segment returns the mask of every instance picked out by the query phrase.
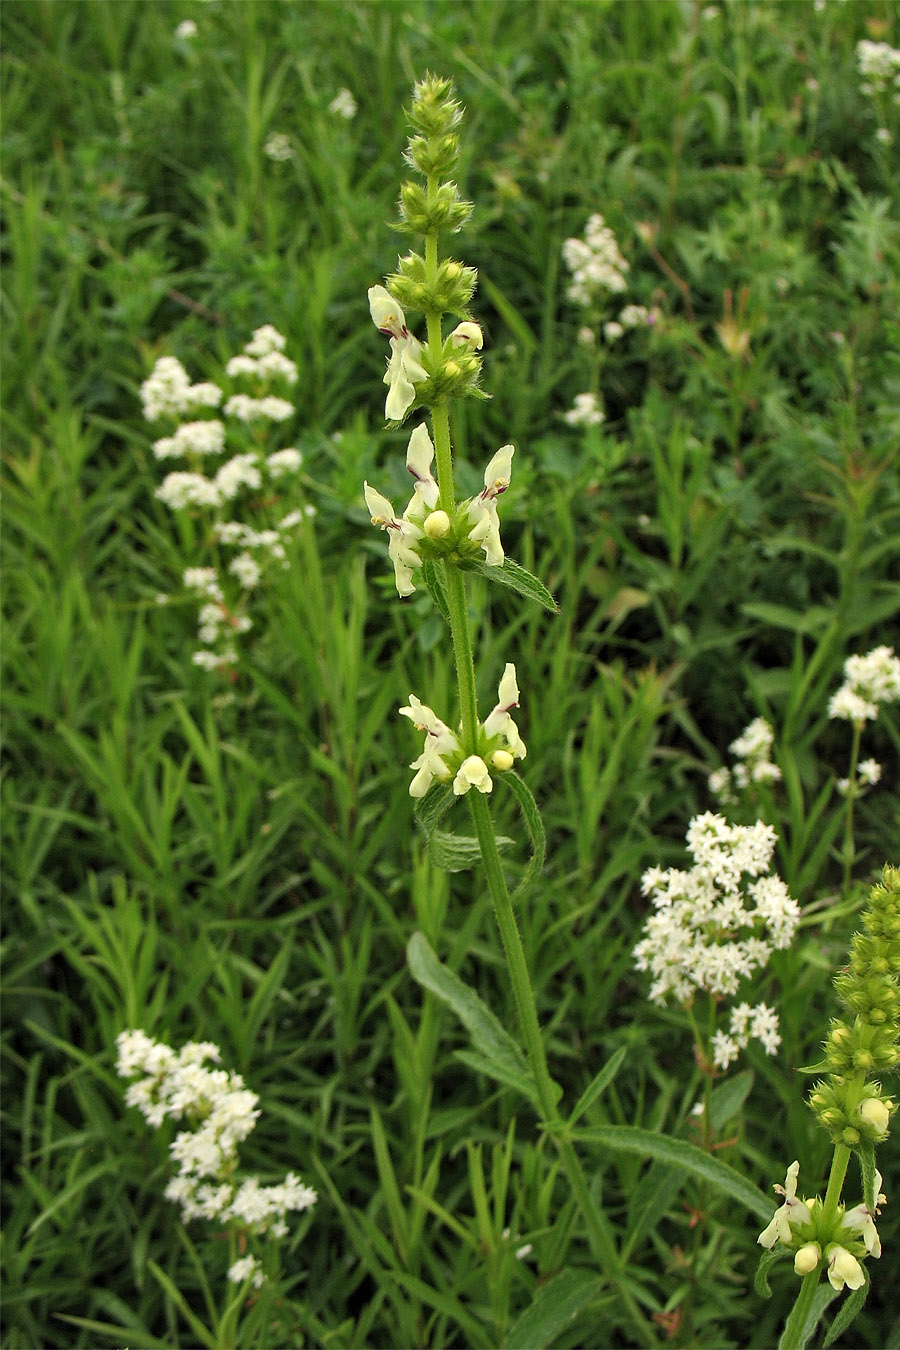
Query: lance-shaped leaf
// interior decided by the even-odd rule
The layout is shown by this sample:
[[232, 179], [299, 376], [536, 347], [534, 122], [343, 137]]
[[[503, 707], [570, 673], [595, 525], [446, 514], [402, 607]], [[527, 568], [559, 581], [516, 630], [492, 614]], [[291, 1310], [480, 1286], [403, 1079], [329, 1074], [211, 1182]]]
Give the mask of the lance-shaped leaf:
[[456, 974], [440, 962], [424, 935], [416, 931], [407, 945], [407, 959], [410, 971], [415, 980], [453, 1010], [470, 1034], [474, 1046], [483, 1063], [478, 1066], [504, 1084], [515, 1088], [540, 1108], [536, 1085], [523, 1055], [513, 1039], [479, 996]]
[[551, 613], [558, 614], [560, 610], [553, 596], [539, 579], [509, 557], [505, 557], [502, 565], [492, 566], [478, 558], [468, 558], [457, 563], [462, 570], [476, 572], [492, 582], [512, 590], [526, 598], [535, 602]]

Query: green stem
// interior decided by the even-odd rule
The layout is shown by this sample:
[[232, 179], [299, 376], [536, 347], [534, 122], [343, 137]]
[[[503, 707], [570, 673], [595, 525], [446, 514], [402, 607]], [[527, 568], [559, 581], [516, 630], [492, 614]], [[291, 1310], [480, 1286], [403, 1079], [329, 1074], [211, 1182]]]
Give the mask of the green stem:
[[821, 1231], [827, 1232], [836, 1217], [843, 1189], [847, 1169], [851, 1155], [851, 1149], [844, 1145], [836, 1145], [834, 1152], [830, 1174], [824, 1202], [820, 1225]]
[[862, 727], [861, 723], [853, 722], [853, 740], [851, 750], [847, 791], [843, 852], [843, 892], [845, 900], [849, 892], [852, 868], [855, 857], [855, 849], [853, 829], [854, 803], [857, 787], [857, 769]]
[[594, 1254], [624, 1304], [641, 1345], [656, 1345], [656, 1334], [641, 1312], [625, 1280], [613, 1237], [603, 1215], [592, 1199], [585, 1175], [556, 1105], [558, 1093], [549, 1072], [527, 965], [512, 904], [503, 874], [488, 801], [481, 793], [471, 792], [470, 805], [495, 914], [500, 932], [520, 1024], [545, 1123], [559, 1151], [564, 1168], [587, 1225]]
[[778, 1350], [798, 1350], [809, 1343], [807, 1326], [819, 1280], [820, 1271], [817, 1269], [804, 1277], [793, 1308], [788, 1317], [783, 1334], [779, 1342]]
[[457, 676], [460, 704], [462, 744], [467, 754], [475, 753], [478, 719], [474, 664], [468, 619], [465, 585], [462, 574], [452, 563], [444, 563], [445, 584], [450, 617], [451, 633]]

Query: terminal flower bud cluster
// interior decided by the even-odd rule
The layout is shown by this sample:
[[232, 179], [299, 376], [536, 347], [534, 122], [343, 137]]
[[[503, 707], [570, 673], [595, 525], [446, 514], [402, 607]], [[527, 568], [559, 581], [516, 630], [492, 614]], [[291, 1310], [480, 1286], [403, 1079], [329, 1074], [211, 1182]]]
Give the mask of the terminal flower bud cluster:
[[524, 759], [528, 751], [510, 712], [520, 702], [514, 663], [507, 663], [498, 687], [498, 701], [484, 723], [479, 725], [472, 753], [466, 753], [457, 734], [413, 694], [409, 694], [409, 703], [399, 710], [401, 715], [410, 719], [418, 731], [426, 733], [422, 754], [409, 766], [416, 771], [409, 789], [412, 798], [424, 797], [434, 782], [452, 783], [454, 795], [463, 796], [473, 788], [486, 795], [492, 791], [491, 769], [502, 773], [512, 768], [516, 759]]
[[[194, 664], [207, 671], [224, 670], [237, 662], [236, 638], [253, 627], [246, 613], [247, 601], [271, 566], [287, 567], [286, 542], [306, 518], [315, 514], [314, 507], [296, 502], [278, 515], [282, 498], [294, 496], [303, 454], [294, 446], [268, 448], [275, 426], [294, 415], [294, 404], [271, 392], [273, 386], [293, 385], [298, 379], [297, 365], [284, 354], [285, 338], [270, 324], [258, 328], [240, 353], [226, 362], [223, 382], [249, 383], [253, 392], [239, 391], [226, 396], [226, 388], [212, 382], [192, 384], [182, 363], [173, 357], [161, 357], [140, 390], [146, 419], [177, 424], [153, 443], [153, 455], [162, 462], [182, 460], [187, 466], [171, 469], [154, 494], [169, 510], [207, 516], [205, 547], [215, 548], [216, 568], [199, 559], [184, 571], [184, 584], [201, 602], [198, 626], [200, 644], [191, 657]], [[197, 417], [198, 411], [221, 409], [221, 416]], [[219, 546], [236, 554], [223, 560]]]
[[866, 1281], [861, 1262], [868, 1257], [879, 1259], [882, 1248], [874, 1221], [887, 1199], [881, 1191], [882, 1175], [876, 1171], [872, 1206], [862, 1202], [848, 1210], [840, 1204], [830, 1216], [825, 1205], [818, 1197], [811, 1199], [798, 1199], [797, 1190], [800, 1164], [795, 1160], [787, 1170], [784, 1186], [776, 1184], [774, 1188], [785, 1199], [756, 1241], [769, 1251], [778, 1243], [793, 1252], [795, 1274], [807, 1276], [823, 1265], [830, 1284], [837, 1291], [860, 1288]]
[[[718, 1001], [735, 996], [742, 982], [766, 965], [772, 952], [790, 946], [801, 912], [781, 879], [769, 873], [776, 836], [773, 828], [758, 821], [752, 826], [730, 825], [720, 816], [708, 813], [691, 820], [686, 840], [695, 864], [688, 870], [652, 868], [643, 874], [642, 889], [655, 907], [634, 950], [635, 965], [652, 976], [650, 997], [662, 1005], [670, 999], [688, 1007], [701, 990]], [[777, 1014], [763, 1003], [753, 1007], [744, 1001], [731, 1011], [729, 1031], [718, 1030], [710, 1048], [714, 1063], [726, 1069], [752, 1037], [758, 1038], [768, 1054], [774, 1054], [780, 1042]]]
[[434, 446], [424, 422], [412, 432], [407, 448], [406, 467], [414, 481], [413, 493], [402, 513], [398, 513], [389, 499], [365, 481], [364, 496], [372, 523], [388, 533], [388, 555], [394, 566], [395, 583], [399, 596], [404, 597], [415, 592], [414, 574], [427, 559], [476, 556], [480, 549], [488, 566], [500, 566], [504, 561], [496, 499], [509, 487], [514, 447], [504, 446], [491, 459], [485, 471], [483, 491], [456, 508], [454, 518], [440, 506], [440, 489], [433, 472]]
[[900, 1067], [900, 868], [886, 866], [879, 883], [873, 887], [862, 915], [862, 929], [852, 938], [848, 966], [835, 978], [835, 987], [845, 1015], [833, 1021], [824, 1048], [824, 1062], [818, 1066], [828, 1076], [814, 1085], [809, 1104], [834, 1143], [853, 1148], [878, 1144], [886, 1139], [896, 1104], [882, 1089], [879, 1077]]
[[[257, 1176], [240, 1174], [239, 1146], [251, 1133], [260, 1114], [257, 1095], [247, 1089], [240, 1074], [206, 1066], [221, 1063], [220, 1050], [211, 1042], [188, 1042], [178, 1052], [138, 1030], [128, 1030], [117, 1036], [117, 1072], [121, 1078], [132, 1080], [126, 1092], [126, 1105], [137, 1107], [152, 1126], [159, 1127], [168, 1119], [186, 1122], [186, 1127], [176, 1133], [169, 1150], [178, 1170], [165, 1189], [165, 1197], [179, 1205], [185, 1223], [195, 1219], [214, 1220], [247, 1236], [267, 1236], [277, 1239], [288, 1235], [287, 1214], [304, 1212], [315, 1204], [318, 1196], [291, 1171], [278, 1184], [262, 1185]], [[262, 1283], [262, 1271], [257, 1258], [245, 1258], [230, 1269], [229, 1278], [236, 1283]]]
[[734, 804], [738, 799], [738, 794], [744, 793], [753, 785], [774, 783], [781, 779], [781, 770], [771, 759], [771, 751], [774, 738], [773, 729], [766, 719], [757, 716], [729, 746], [729, 751], [737, 758], [732, 770], [724, 767], [713, 772], [708, 779], [710, 790], [722, 804]]

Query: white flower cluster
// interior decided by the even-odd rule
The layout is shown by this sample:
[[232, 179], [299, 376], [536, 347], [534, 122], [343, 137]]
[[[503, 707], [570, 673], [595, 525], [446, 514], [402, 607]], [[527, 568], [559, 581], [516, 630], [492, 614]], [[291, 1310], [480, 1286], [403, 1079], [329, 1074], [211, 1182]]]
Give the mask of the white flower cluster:
[[[188, 1120], [189, 1128], [178, 1131], [169, 1150], [179, 1169], [166, 1188], [165, 1197], [180, 1205], [184, 1222], [197, 1218], [214, 1219], [248, 1233], [282, 1238], [288, 1231], [286, 1217], [289, 1212], [302, 1212], [315, 1204], [318, 1195], [291, 1172], [278, 1185], [262, 1186], [257, 1176], [238, 1178], [238, 1146], [252, 1131], [259, 1116], [257, 1095], [246, 1088], [240, 1074], [205, 1067], [206, 1062], [220, 1063], [220, 1050], [211, 1042], [190, 1042], [177, 1052], [138, 1030], [129, 1030], [117, 1036], [117, 1072], [121, 1078], [134, 1079], [126, 1091], [126, 1105], [137, 1107], [151, 1125], [159, 1127], [165, 1119]], [[248, 1279], [258, 1286], [263, 1279], [257, 1258], [245, 1259], [231, 1267], [228, 1278], [239, 1284]]]
[[599, 396], [592, 392], [586, 392], [575, 395], [574, 407], [563, 414], [563, 418], [570, 426], [592, 426], [601, 425], [605, 420], [605, 415]]
[[[204, 464], [225, 452], [230, 428], [219, 418], [186, 421], [152, 444], [155, 456], [161, 460], [185, 458], [190, 467], [169, 472], [154, 495], [173, 511], [195, 508], [221, 513], [246, 492], [259, 492], [266, 479], [274, 481], [297, 473], [302, 465], [302, 453], [292, 446], [265, 454], [259, 446], [260, 422], [281, 422], [294, 413], [293, 404], [266, 391], [273, 379], [292, 385], [299, 378], [295, 363], [284, 355], [285, 339], [271, 324], [258, 328], [240, 354], [227, 361], [225, 373], [230, 378], [250, 377], [256, 382], [258, 398], [240, 392], [227, 399], [221, 413], [232, 420], [230, 432], [247, 445], [247, 423], [255, 423], [253, 448], [233, 454], [213, 472], [203, 472]], [[185, 584], [202, 602], [199, 617], [200, 649], [193, 653], [193, 664], [210, 671], [234, 664], [237, 658], [233, 637], [252, 628], [251, 620], [239, 611], [247, 593], [258, 586], [266, 566], [274, 562], [286, 565], [285, 539], [314, 508], [293, 509], [271, 527], [260, 530], [235, 520], [216, 520], [211, 529], [218, 542], [243, 550], [227, 564], [221, 577], [206, 568], [187, 568]], [[140, 389], [147, 420], [175, 420], [201, 407], [218, 408], [224, 392], [214, 383], [192, 385], [184, 368], [175, 358], [162, 357]], [[227, 604], [225, 592], [229, 577], [236, 581], [240, 594]], [[201, 580], [210, 571], [212, 582]], [[188, 577], [202, 578], [193, 584]]]
[[357, 103], [349, 89], [341, 87], [328, 106], [328, 111], [334, 115], [349, 121], [354, 118], [358, 110]]
[[204, 407], [217, 407], [221, 401], [222, 391], [217, 385], [210, 383], [192, 384], [185, 369], [179, 360], [173, 357], [162, 357], [157, 362], [152, 373], [142, 385], [140, 390], [145, 420], [156, 421], [163, 417], [178, 417]]
[[605, 322], [603, 326], [603, 335], [606, 341], [611, 345], [620, 339], [627, 330], [639, 327], [650, 327], [658, 321], [660, 312], [657, 308], [649, 309], [645, 306], [634, 304], [628, 304], [621, 310], [617, 319]]
[[268, 158], [276, 162], [284, 162], [294, 158], [294, 152], [289, 136], [281, 131], [270, 134], [264, 145], [264, 152]]
[[797, 1199], [799, 1161], [795, 1160], [787, 1170], [784, 1186], [776, 1184], [773, 1189], [785, 1199], [759, 1237], [758, 1243], [769, 1250], [778, 1242], [794, 1251], [794, 1270], [797, 1275], [804, 1276], [816, 1270], [824, 1257], [829, 1284], [837, 1291], [860, 1288], [866, 1282], [862, 1266], [849, 1247], [854, 1246], [861, 1255], [879, 1259], [883, 1248], [874, 1222], [887, 1198], [881, 1191], [883, 1176], [875, 1170], [875, 1208], [871, 1209], [863, 1202], [846, 1211], [841, 1205], [829, 1223], [820, 1198]]
[[[651, 868], [642, 875], [642, 892], [651, 898], [655, 910], [644, 925], [646, 936], [634, 947], [635, 966], [654, 977], [649, 996], [662, 1005], [670, 998], [689, 1006], [699, 989], [719, 998], [735, 996], [740, 982], [765, 965], [773, 950], [790, 946], [801, 912], [780, 877], [768, 875], [776, 837], [773, 827], [758, 821], [753, 826], [730, 825], [721, 816], [709, 812], [691, 820], [686, 841], [695, 864], [688, 870]], [[717, 1064], [727, 1065], [751, 1036], [757, 1037], [770, 1055], [778, 1047], [777, 1015], [762, 1004], [754, 1009], [743, 1003], [732, 1013], [729, 1033], [721, 1033], [713, 1046]], [[744, 875], [752, 879], [744, 885]]]
[[865, 655], [850, 656], [844, 663], [844, 683], [830, 699], [828, 713], [830, 718], [849, 720], [861, 727], [866, 720], [875, 720], [878, 715], [878, 704], [900, 700], [900, 660], [889, 646], [879, 646]]
[[729, 750], [738, 760], [730, 771], [726, 766], [709, 775], [709, 788], [720, 802], [730, 804], [737, 800], [736, 790], [743, 793], [751, 784], [771, 783], [781, 779], [781, 770], [770, 758], [774, 735], [771, 725], [763, 717], [756, 717], [730, 745]]
[[606, 293], [621, 293], [627, 289], [626, 275], [630, 266], [619, 250], [614, 233], [606, 224], [602, 215], [594, 214], [589, 219], [585, 228], [584, 239], [570, 238], [564, 241], [562, 248], [563, 258], [573, 277], [567, 292], [569, 299], [585, 308], [590, 307]]
[[855, 783], [851, 784], [850, 778], [839, 778], [837, 784], [838, 791], [845, 796], [850, 795], [852, 789], [854, 796], [859, 796], [868, 788], [877, 784], [881, 777], [881, 765], [875, 760], [870, 758], [858, 763]]
[[870, 96], [893, 92], [895, 102], [900, 103], [900, 50], [892, 48], [889, 44], [863, 39], [858, 42], [856, 50], [858, 71], [863, 81], [860, 88], [865, 95]]
[[[413, 494], [402, 514], [398, 516], [389, 500], [365, 481], [364, 496], [372, 523], [389, 533], [388, 552], [394, 566], [396, 590], [401, 597], [411, 595], [416, 589], [412, 579], [414, 570], [421, 567], [423, 541], [444, 538], [451, 532], [452, 524], [447, 513], [438, 507], [439, 486], [432, 472], [434, 447], [426, 426], [423, 422], [411, 433], [405, 463], [415, 483]], [[504, 560], [496, 501], [509, 487], [514, 447], [507, 444], [492, 457], [485, 470], [483, 492], [458, 507], [456, 527], [460, 534], [482, 548], [487, 564], [500, 567]]]
[[514, 663], [507, 663], [498, 687], [498, 701], [480, 729], [478, 754], [465, 755], [454, 732], [413, 694], [409, 694], [409, 704], [399, 710], [401, 715], [408, 717], [419, 731], [426, 732], [423, 753], [409, 766], [417, 771], [408, 789], [413, 798], [424, 797], [435, 780], [452, 783], [455, 796], [465, 795], [473, 787], [484, 794], [492, 792], [493, 785], [488, 764], [501, 773], [511, 769], [516, 759], [524, 759], [527, 751], [510, 711], [518, 706], [519, 694]]

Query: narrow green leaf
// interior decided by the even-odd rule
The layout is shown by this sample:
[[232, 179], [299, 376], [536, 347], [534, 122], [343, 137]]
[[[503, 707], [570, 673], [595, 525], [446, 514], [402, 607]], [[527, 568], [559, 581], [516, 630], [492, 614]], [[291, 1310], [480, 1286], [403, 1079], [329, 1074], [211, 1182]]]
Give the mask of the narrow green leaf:
[[832, 612], [824, 606], [812, 606], [801, 611], [795, 610], [783, 605], [767, 602], [749, 602], [741, 606], [742, 613], [774, 627], [786, 629], [792, 632], [806, 634], [814, 633], [825, 628], [832, 619]]
[[536, 802], [527, 784], [514, 770], [497, 776], [514, 792], [520, 804], [531, 841], [532, 853], [526, 871], [511, 897], [514, 905], [518, 902], [530, 886], [541, 874], [544, 864], [546, 843], [544, 828]]
[[597, 1143], [615, 1151], [627, 1152], [657, 1159], [703, 1179], [718, 1191], [741, 1204], [758, 1218], [768, 1223], [772, 1215], [771, 1202], [749, 1181], [739, 1172], [692, 1144], [661, 1134], [635, 1127], [623, 1126], [602, 1126], [573, 1132], [573, 1139], [588, 1143]]
[[423, 934], [415, 932], [410, 939], [407, 948], [408, 965], [414, 978], [454, 1011], [471, 1035], [475, 1048], [493, 1068], [494, 1076], [502, 1073], [505, 1081], [525, 1092], [533, 1100], [537, 1100], [536, 1087], [523, 1055], [509, 1034], [476, 993], [455, 974], [440, 962]]
[[421, 570], [423, 579], [436, 607], [449, 627], [450, 621], [449, 607], [443, 581], [434, 562], [430, 560], [424, 560]]
[[712, 1091], [710, 1105], [710, 1122], [717, 1132], [737, 1116], [752, 1088], [755, 1076], [752, 1070], [745, 1070], [729, 1078]]
[[457, 564], [462, 570], [476, 572], [488, 580], [512, 590], [526, 598], [535, 602], [551, 613], [558, 614], [560, 609], [552, 595], [539, 579], [507, 556], [501, 566], [490, 566], [483, 559], [469, 558], [461, 561]]
[[[68, 1314], [55, 1312], [53, 1315], [55, 1319], [97, 1334], [111, 1337], [121, 1344], [127, 1345], [135, 1339], [136, 1327], [123, 1326]], [[170, 1340], [160, 1341], [141, 1328], [138, 1332], [141, 1347], [147, 1350], [166, 1350], [172, 1345]]]
[[772, 1266], [778, 1262], [787, 1258], [792, 1254], [778, 1242], [772, 1249], [762, 1251], [756, 1273], [754, 1283], [757, 1294], [762, 1298], [769, 1299], [773, 1295], [768, 1280], [768, 1274]]
[[646, 1235], [654, 1231], [662, 1218], [670, 1212], [670, 1208], [684, 1184], [684, 1175], [679, 1169], [655, 1160], [642, 1177], [629, 1199], [628, 1212], [628, 1231], [620, 1252], [624, 1262], [635, 1251]]
[[627, 1047], [623, 1046], [615, 1052], [598, 1073], [583, 1093], [571, 1114], [568, 1123], [570, 1128], [602, 1093], [617, 1073], [627, 1053]]
[[415, 1299], [437, 1310], [447, 1316], [461, 1328], [472, 1345], [483, 1345], [485, 1333], [483, 1324], [468, 1313], [462, 1303], [450, 1293], [439, 1291], [425, 1281], [404, 1272], [391, 1271], [386, 1274]]
[[454, 1056], [469, 1068], [519, 1092], [539, 1107], [539, 1104], [532, 1081], [526, 1074], [511, 1069], [474, 1051], [458, 1050]]
[[199, 1343], [213, 1350], [217, 1342], [217, 1338], [192, 1311], [180, 1291], [166, 1272], [161, 1269], [153, 1259], [148, 1259], [148, 1267], [160, 1285], [190, 1326]]
[[814, 1334], [823, 1314], [831, 1302], [839, 1295], [827, 1283], [817, 1288], [811, 1304], [805, 1314], [800, 1300], [795, 1303], [787, 1319], [779, 1344], [779, 1350], [805, 1350]]
[[550, 1345], [587, 1304], [598, 1298], [604, 1290], [604, 1280], [586, 1269], [570, 1269], [564, 1271], [539, 1288], [533, 1301], [511, 1329], [503, 1343], [504, 1350], [542, 1350]]
[[864, 1263], [862, 1267], [866, 1282], [858, 1289], [850, 1292], [841, 1305], [823, 1342], [823, 1350], [827, 1350], [850, 1326], [864, 1306], [870, 1287], [869, 1275]]

